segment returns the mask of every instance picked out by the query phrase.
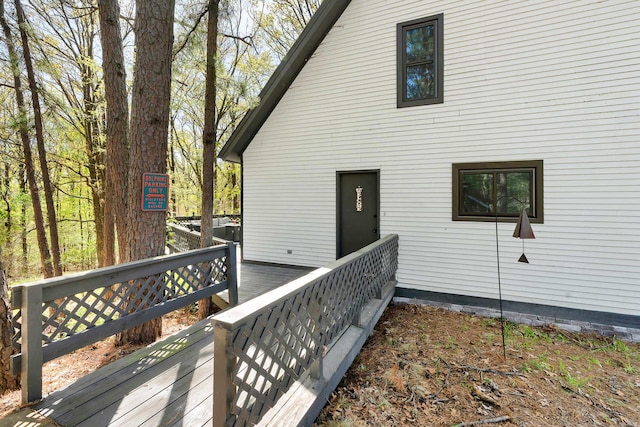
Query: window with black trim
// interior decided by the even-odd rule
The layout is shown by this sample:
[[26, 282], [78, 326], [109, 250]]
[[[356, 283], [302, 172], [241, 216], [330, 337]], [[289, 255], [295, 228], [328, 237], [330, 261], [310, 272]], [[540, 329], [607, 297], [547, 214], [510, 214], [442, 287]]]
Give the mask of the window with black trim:
[[532, 223], [543, 223], [543, 160], [534, 161], [523, 161], [453, 164], [453, 220], [488, 221], [495, 221], [497, 216], [499, 221], [508, 222], [515, 222], [524, 207]]
[[397, 64], [398, 68], [397, 107], [403, 107], [439, 103], [443, 103], [443, 15], [441, 14], [403, 23], [397, 25]]

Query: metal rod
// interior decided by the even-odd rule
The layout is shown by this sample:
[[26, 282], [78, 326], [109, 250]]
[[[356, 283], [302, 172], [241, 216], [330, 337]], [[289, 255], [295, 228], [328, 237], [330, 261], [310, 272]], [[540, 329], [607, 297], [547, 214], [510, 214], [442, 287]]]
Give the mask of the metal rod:
[[499, 296], [500, 319], [501, 325], [502, 344], [503, 348], [503, 357], [506, 361], [506, 353], [505, 336], [504, 321], [502, 300], [501, 285], [500, 269], [499, 252], [498, 224], [498, 219], [497, 208], [496, 210], [495, 230], [496, 236], [496, 247], [497, 269]]

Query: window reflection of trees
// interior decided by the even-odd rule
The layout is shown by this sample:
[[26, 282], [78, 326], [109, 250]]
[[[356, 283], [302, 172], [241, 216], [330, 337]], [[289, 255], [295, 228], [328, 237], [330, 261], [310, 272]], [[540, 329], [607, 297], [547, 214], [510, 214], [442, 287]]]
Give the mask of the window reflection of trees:
[[435, 96], [435, 85], [433, 68], [433, 64], [426, 65], [411, 67], [407, 67], [407, 87], [406, 96], [408, 100], [421, 99]]
[[496, 171], [492, 172], [462, 173], [462, 214], [488, 214], [495, 215], [494, 206], [497, 206], [497, 213], [501, 216], [517, 216], [524, 206], [529, 215], [533, 215], [531, 199], [532, 197], [533, 175], [532, 171], [511, 171], [505, 172]]
[[423, 99], [435, 96], [435, 72], [434, 68], [435, 54], [435, 37], [433, 25], [427, 25], [416, 28], [413, 28], [405, 31], [406, 69], [406, 100]]

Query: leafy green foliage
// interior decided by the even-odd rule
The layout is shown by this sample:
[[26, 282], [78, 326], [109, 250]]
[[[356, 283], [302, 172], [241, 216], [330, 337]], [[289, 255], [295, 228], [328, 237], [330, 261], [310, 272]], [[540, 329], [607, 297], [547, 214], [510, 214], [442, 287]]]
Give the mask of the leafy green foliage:
[[273, 56], [275, 61], [279, 62], [283, 58], [302, 30], [310, 20], [313, 14], [319, 6], [322, 0], [273, 0], [269, 2], [265, 2], [261, 0], [252, 0], [252, 4], [254, 12], [254, 20], [258, 22], [264, 36], [262, 40]]
[[[99, 40], [96, 0], [73, 0], [62, 2], [33, 0], [27, 11], [34, 59], [44, 105], [43, 117], [49, 171], [54, 188], [64, 271], [84, 270], [98, 266], [96, 221], [104, 202], [104, 180], [106, 109]], [[216, 138], [218, 150], [224, 145], [246, 111], [260, 103], [258, 92], [322, 1], [276, 0], [267, 2], [252, 0], [249, 4], [232, 1], [221, 1], [217, 62]], [[176, 10], [169, 151], [169, 172], [171, 177], [169, 215], [199, 215], [201, 204], [203, 111], [206, 56], [206, 11], [202, 3], [178, 2]], [[39, 263], [29, 196], [25, 188], [22, 167], [22, 154], [16, 132], [18, 123], [32, 124], [32, 117], [17, 114], [9, 64], [0, 61], [0, 165], [0, 236], [4, 265], [11, 280], [40, 274]], [[216, 213], [236, 213], [240, 211], [240, 169], [238, 165], [217, 162], [214, 207]], [[126, 74], [132, 77], [134, 64], [133, 43], [130, 27], [133, 15], [131, 2], [122, 5]], [[13, 24], [12, 11], [8, 10], [9, 19]]]

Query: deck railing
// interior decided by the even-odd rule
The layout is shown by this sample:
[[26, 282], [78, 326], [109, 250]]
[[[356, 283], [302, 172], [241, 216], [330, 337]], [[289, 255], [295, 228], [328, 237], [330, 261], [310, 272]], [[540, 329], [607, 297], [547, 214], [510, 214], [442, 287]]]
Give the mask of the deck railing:
[[42, 398], [42, 364], [70, 352], [228, 289], [231, 306], [237, 304], [236, 248], [234, 242], [230, 244], [169, 255], [97, 269], [89, 272], [53, 278], [13, 287], [12, 298], [13, 307], [17, 308], [13, 318], [13, 325], [16, 332], [12, 342], [21, 352], [12, 358], [13, 373], [21, 373], [23, 403]]
[[[201, 216], [197, 216], [177, 216], [170, 219], [176, 222], [180, 225], [187, 227], [195, 221], [201, 221]], [[231, 213], [229, 214], [225, 213], [222, 214], [214, 214], [213, 217], [214, 219], [219, 218], [229, 218], [229, 220], [236, 222], [241, 222], [242, 218], [242, 213]]]
[[[191, 230], [179, 224], [175, 224], [167, 223], [167, 247], [171, 253], [182, 252], [197, 249], [201, 247], [201, 232]], [[228, 240], [221, 239], [216, 237], [212, 237], [212, 241], [214, 245], [228, 244]]]
[[373, 299], [382, 299], [382, 293], [394, 279], [397, 268], [398, 236], [392, 234], [324, 268], [320, 268], [297, 280], [214, 316], [212, 320], [214, 331], [214, 427], [255, 425], [289, 388], [304, 375], [309, 374], [315, 379], [323, 376], [323, 352], [351, 325], [360, 325], [364, 308]]

